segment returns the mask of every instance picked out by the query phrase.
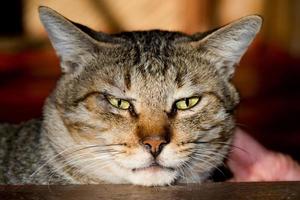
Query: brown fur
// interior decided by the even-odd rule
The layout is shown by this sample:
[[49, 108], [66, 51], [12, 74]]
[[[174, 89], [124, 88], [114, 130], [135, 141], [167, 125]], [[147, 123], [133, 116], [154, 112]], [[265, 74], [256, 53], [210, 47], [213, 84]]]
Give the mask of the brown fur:
[[[219, 29], [202, 34], [188, 35], [181, 33], [155, 30], [128, 32], [110, 35], [94, 31], [88, 28], [70, 21], [49, 8], [40, 7], [40, 16], [49, 34], [50, 39], [61, 61], [63, 74], [55, 89], [46, 102], [41, 136], [44, 144], [43, 151], [55, 173], [72, 183], [128, 183], [144, 185], [167, 185], [177, 182], [200, 182], [206, 179], [213, 170], [223, 163], [230, 148], [234, 126], [234, 119], [232, 112], [239, 101], [238, 94], [230, 81], [236, 65], [259, 29], [262, 20], [257, 16], [245, 17]], [[176, 109], [176, 101], [197, 96], [200, 101], [193, 107], [186, 110]], [[130, 105], [128, 110], [119, 109], [109, 103], [108, 96], [129, 101]]]
[[[148, 151], [155, 155], [153, 161], [168, 170], [175, 170], [180, 167], [183, 173], [195, 173], [199, 175], [184, 175], [188, 179], [203, 179], [215, 167], [221, 164], [226, 156], [230, 146], [234, 124], [232, 113], [239, 100], [235, 89], [230, 82], [233, 68], [238, 61], [255, 34], [251, 31], [257, 32], [260, 22], [258, 17], [243, 19], [208, 34], [190, 36], [179, 33], [158, 31], [140, 32], [131, 32], [109, 36], [102, 33], [99, 37], [91, 30], [87, 32], [87, 28], [83, 29], [70, 23], [57, 14], [47, 10], [42, 16], [42, 20], [50, 32], [50, 37], [66, 71], [72, 71], [62, 77], [48, 104], [55, 104], [62, 102], [62, 109], [58, 111], [60, 118], [69, 132], [60, 134], [70, 134], [74, 143], [113, 145], [109, 149], [120, 153], [114, 155], [109, 155], [119, 167], [133, 170], [140, 165], [143, 170], [143, 154]], [[63, 47], [56, 39], [62, 30], [57, 30], [56, 26], [64, 26], [72, 33], [74, 37], [86, 41], [86, 46], [74, 49], [77, 44], [65, 42]], [[200, 101], [196, 106], [186, 111], [176, 110], [174, 102], [182, 98], [186, 98], [198, 95]], [[131, 105], [129, 110], [116, 109], [107, 102], [107, 95], [127, 100]], [[69, 59], [73, 59], [77, 56], [77, 67], [67, 65]], [[58, 119], [45, 121], [50, 129]], [[93, 176], [94, 171], [84, 171], [86, 177]], [[173, 181], [179, 176], [177, 172], [172, 173], [171, 177]], [[163, 160], [167, 156], [174, 159], [167, 162], [176, 164], [169, 164]], [[232, 56], [227, 52], [226, 45], [232, 50]], [[192, 172], [184, 172], [187, 164]], [[226, 51], [229, 57], [223, 57]], [[91, 151], [91, 156], [98, 156]], [[64, 49], [69, 48], [67, 55]], [[218, 45], [226, 49], [218, 49]], [[84, 51], [90, 47], [89, 53]], [[95, 166], [102, 164], [94, 162]], [[149, 183], [137, 183], [146, 185]]]

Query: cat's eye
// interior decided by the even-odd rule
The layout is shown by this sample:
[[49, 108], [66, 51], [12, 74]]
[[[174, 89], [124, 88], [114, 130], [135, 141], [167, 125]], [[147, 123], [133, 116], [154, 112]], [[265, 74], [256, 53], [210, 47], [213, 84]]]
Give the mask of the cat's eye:
[[126, 110], [130, 108], [130, 104], [129, 101], [122, 99], [117, 98], [109, 96], [108, 95], [107, 99], [110, 104], [115, 107], [121, 109]]
[[180, 110], [185, 110], [189, 109], [193, 107], [199, 102], [200, 98], [198, 97], [191, 97], [189, 98], [185, 98], [177, 101], [176, 104], [175, 103], [177, 109]]

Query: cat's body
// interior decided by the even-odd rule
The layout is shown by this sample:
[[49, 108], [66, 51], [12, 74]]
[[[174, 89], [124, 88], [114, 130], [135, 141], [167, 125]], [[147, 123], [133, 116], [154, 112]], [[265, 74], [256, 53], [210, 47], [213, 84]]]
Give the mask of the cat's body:
[[67, 20], [50, 9], [41, 7], [40, 11], [42, 20], [46, 27], [53, 45], [61, 59], [61, 64], [64, 74], [59, 81], [56, 88], [45, 103], [43, 122], [33, 121], [7, 129], [7, 125], [0, 127], [0, 160], [0, 184], [50, 184], [117, 183], [128, 183], [144, 185], [167, 185], [177, 182], [201, 182], [207, 178], [213, 169], [222, 164], [230, 148], [234, 126], [232, 111], [239, 101], [237, 93], [230, 81], [235, 65], [245, 51], [259, 29], [262, 20], [256, 16], [245, 18], [210, 33], [188, 35], [181, 33], [155, 30], [151, 31], [129, 32], [111, 35], [96, 32]]
[[0, 153], [0, 184], [47, 184], [49, 172], [50, 171], [49, 166], [45, 166], [40, 172], [38, 176], [30, 178], [31, 174], [42, 164], [46, 161], [45, 156], [46, 153], [43, 148], [41, 136], [41, 120], [32, 120], [25, 123], [18, 125], [7, 125], [9, 124], [0, 125], [0, 144], [1, 148]]

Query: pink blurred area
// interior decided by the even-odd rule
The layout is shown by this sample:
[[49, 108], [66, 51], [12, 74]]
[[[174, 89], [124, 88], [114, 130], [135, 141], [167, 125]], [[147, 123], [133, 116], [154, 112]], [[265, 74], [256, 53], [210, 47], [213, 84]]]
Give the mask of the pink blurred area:
[[[245, 15], [252, 13], [257, 13], [263, 16], [265, 20], [263, 29], [238, 66], [234, 81], [241, 94], [241, 103], [237, 111], [237, 124], [251, 134], [269, 148], [291, 154], [295, 158], [300, 160], [300, 127], [298, 123], [300, 114], [300, 38], [300, 16], [297, 8], [300, 8], [299, 1], [244, 0], [246, 1], [228, 0], [213, 1], [205, 0], [201, 1], [191, 0], [185, 1], [173, 0], [159, 1], [155, 0], [131, 1], [117, 1], [100, 0], [78, 1], [71, 3], [67, 0], [57, 1], [52, 0], [46, 1], [27, 0], [29, 1], [11, 1], [2, 6], [0, 19], [7, 24], [6, 29], [0, 30], [0, 122], [18, 123], [33, 118], [42, 116], [43, 102], [53, 88], [60, 74], [59, 61], [50, 45], [45, 32], [37, 18], [37, 6], [42, 4], [50, 6], [73, 20], [86, 24], [95, 29], [110, 32], [125, 30], [158, 28], [172, 30], [178, 30], [190, 33], [204, 30], [218, 26]], [[14, 12], [19, 12], [23, 20], [19, 21], [20, 31], [14, 31], [13, 26], [11, 34], [4, 31], [9, 29], [11, 24], [18, 24], [13, 21]]]

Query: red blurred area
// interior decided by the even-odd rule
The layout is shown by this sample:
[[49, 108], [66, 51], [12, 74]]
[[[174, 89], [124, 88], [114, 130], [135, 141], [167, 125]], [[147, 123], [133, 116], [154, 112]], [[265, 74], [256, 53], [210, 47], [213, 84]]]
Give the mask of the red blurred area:
[[40, 117], [44, 100], [53, 88], [60, 73], [59, 69], [58, 60], [55, 54], [52, 50], [41, 50], [28, 50], [17, 53], [0, 53], [0, 121], [5, 122], [19, 123], [19, 122], [27, 120], [34, 117]]

